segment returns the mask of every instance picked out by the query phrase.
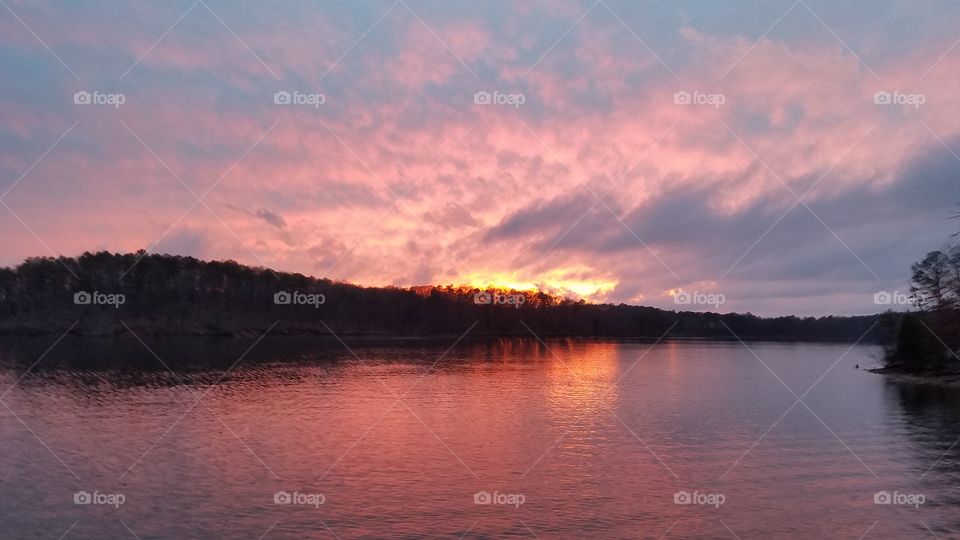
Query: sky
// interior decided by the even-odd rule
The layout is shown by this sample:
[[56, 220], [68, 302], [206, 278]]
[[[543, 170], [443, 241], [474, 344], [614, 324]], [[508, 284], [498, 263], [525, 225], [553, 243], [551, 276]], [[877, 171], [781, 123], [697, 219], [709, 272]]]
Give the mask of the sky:
[[0, 18], [0, 266], [16, 265], [28, 257], [142, 250], [240, 262], [366, 285], [456, 284], [531, 287], [593, 301], [765, 315], [869, 314], [891, 308], [876, 293], [909, 293], [909, 265], [929, 251], [948, 246], [960, 225], [950, 219], [960, 201], [960, 2], [942, 1], [582, 1], [270, 1], [68, 2], [1, 0]]

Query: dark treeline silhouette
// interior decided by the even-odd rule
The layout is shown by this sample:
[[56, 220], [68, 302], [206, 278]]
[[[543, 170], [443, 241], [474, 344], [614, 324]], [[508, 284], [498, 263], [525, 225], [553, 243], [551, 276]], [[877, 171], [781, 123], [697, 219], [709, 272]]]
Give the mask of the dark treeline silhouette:
[[[878, 316], [802, 318], [796, 317], [761, 318], [753, 315], [671, 311], [632, 305], [589, 304], [539, 293], [452, 287], [373, 288], [244, 266], [232, 261], [205, 262], [191, 257], [147, 254], [142, 251], [130, 254], [86, 253], [77, 258], [30, 258], [15, 268], [0, 269], [0, 334], [60, 333], [76, 322], [71, 333], [105, 335], [126, 333], [125, 324], [139, 334], [253, 336], [273, 327], [273, 334], [318, 334], [408, 336], [459, 335], [475, 324], [471, 336], [540, 336], [659, 337], [669, 332], [668, 337], [767, 340], [855, 341], [875, 324]], [[882, 337], [876, 328], [865, 339], [878, 342]]]
[[960, 360], [957, 353], [960, 348], [960, 248], [952, 247], [942, 251], [933, 251], [912, 265], [911, 288], [911, 298], [917, 310], [903, 315], [885, 315], [886, 324], [895, 337], [888, 344], [885, 356], [886, 367], [896, 371], [921, 374], [960, 374]]

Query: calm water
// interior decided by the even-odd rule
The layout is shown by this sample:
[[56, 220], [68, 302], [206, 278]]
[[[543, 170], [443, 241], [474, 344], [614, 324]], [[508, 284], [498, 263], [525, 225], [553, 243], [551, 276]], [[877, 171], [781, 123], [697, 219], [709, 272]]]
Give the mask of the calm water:
[[[254, 340], [146, 340], [156, 357], [134, 340], [64, 340], [32, 367], [54, 338], [0, 343], [0, 468], [0, 535], [5, 538], [479, 538], [861, 538], [960, 537], [960, 444], [960, 392], [900, 384], [853, 368], [873, 364], [874, 348], [842, 345], [751, 343], [687, 342], [668, 343], [517, 340], [461, 343], [442, 357], [452, 342], [349, 343], [356, 357], [335, 341], [267, 338], [229, 369]], [[874, 504], [875, 492], [888, 491], [897, 502], [924, 504]], [[94, 504], [74, 504], [81, 491], [89, 492]], [[687, 491], [696, 504], [675, 504]]]

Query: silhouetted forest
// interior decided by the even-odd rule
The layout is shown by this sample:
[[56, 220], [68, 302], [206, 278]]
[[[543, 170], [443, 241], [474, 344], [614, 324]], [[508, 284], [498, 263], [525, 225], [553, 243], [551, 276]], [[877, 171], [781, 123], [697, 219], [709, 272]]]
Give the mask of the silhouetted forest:
[[[30, 258], [15, 268], [0, 269], [0, 332], [21, 334], [60, 333], [75, 323], [71, 333], [108, 335], [127, 332], [125, 325], [141, 334], [222, 335], [241, 336], [258, 335], [273, 326], [272, 334], [321, 334], [402, 336], [461, 335], [475, 323], [471, 336], [552, 336], [659, 337], [669, 330], [669, 337], [731, 339], [774, 340], [855, 341], [877, 321], [877, 316], [804, 318], [793, 317], [761, 318], [753, 315], [671, 311], [632, 305], [589, 304], [539, 293], [447, 287], [374, 288], [244, 266], [233, 261], [203, 261], [190, 257], [139, 253], [124, 254], [86, 253], [77, 258]], [[875, 328], [866, 339], [878, 342], [882, 336]]]
[[885, 356], [885, 364], [889, 369], [908, 373], [941, 374], [960, 374], [960, 357], [957, 352], [960, 348], [960, 248], [953, 246], [945, 250], [931, 252], [911, 267], [911, 299], [916, 310], [902, 315], [888, 314], [884, 316], [885, 325], [895, 337], [888, 344]]

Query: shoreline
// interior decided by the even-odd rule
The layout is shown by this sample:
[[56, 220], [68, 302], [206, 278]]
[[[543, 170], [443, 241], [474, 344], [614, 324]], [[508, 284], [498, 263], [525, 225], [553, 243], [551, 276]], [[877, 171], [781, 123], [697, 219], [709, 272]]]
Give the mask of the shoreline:
[[904, 372], [893, 368], [888, 368], [882, 367], [880, 368], [866, 369], [865, 371], [875, 374], [883, 375], [896, 382], [907, 383], [921, 385], [928, 385], [952, 388], [960, 388], [960, 373], [938, 374], [922, 374]]
[[[420, 341], [450, 339], [477, 340], [508, 339], [566, 339], [600, 341], [636, 341], [691, 342], [733, 342], [744, 341], [754, 343], [758, 342], [781, 343], [838, 344], [853, 343], [853, 340], [838, 338], [804, 338], [798, 337], [745, 335], [741, 336], [693, 336], [573, 334], [556, 333], [532, 334], [496, 333], [478, 333], [464, 336], [455, 334], [404, 334], [361, 332], [331, 332], [299, 329], [268, 332], [273, 338], [334, 338], [338, 336], [353, 339], [395, 341]], [[165, 331], [149, 330], [135, 325], [131, 327], [137, 335], [158, 338], [242, 339], [264, 336], [268, 328], [249, 328], [236, 331]], [[33, 338], [54, 335], [60, 335], [78, 338], [109, 339], [123, 337], [129, 333], [126, 329], [98, 332], [70, 331], [43, 329], [18, 329], [0, 328], [0, 339]], [[872, 342], [864, 342], [865, 345], [878, 345]]]

